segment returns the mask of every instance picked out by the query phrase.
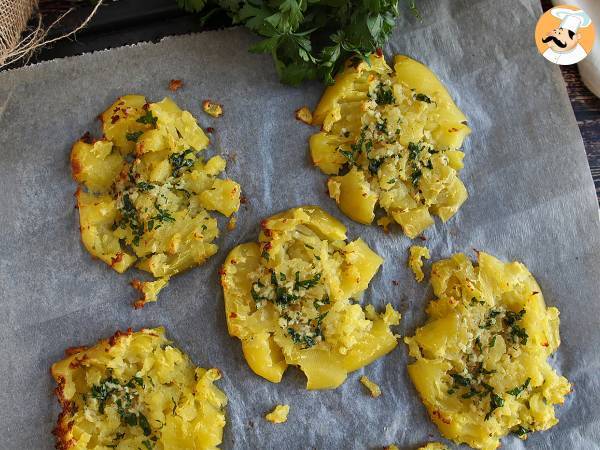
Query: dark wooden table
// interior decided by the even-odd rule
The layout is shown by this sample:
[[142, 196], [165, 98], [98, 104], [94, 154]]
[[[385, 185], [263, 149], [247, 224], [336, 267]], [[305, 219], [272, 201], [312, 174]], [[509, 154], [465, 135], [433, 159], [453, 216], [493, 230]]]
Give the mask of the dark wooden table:
[[[76, 39], [59, 41], [50, 48], [45, 48], [29, 61], [30, 63], [73, 55], [145, 41], [157, 41], [166, 36], [221, 28], [230, 26], [230, 20], [222, 13], [213, 14], [204, 24], [196, 17], [177, 8], [175, 0], [109, 0], [102, 7], [86, 28], [78, 33]], [[594, 96], [582, 83], [576, 66], [563, 66], [562, 70], [572, 105], [584, 142], [597, 194], [600, 200], [600, 99]], [[76, 9], [57, 27], [52, 36], [74, 28], [87, 16], [91, 9], [90, 2], [83, 0], [41, 0], [40, 4], [47, 21], [51, 21], [69, 5], [77, 5]], [[545, 10], [550, 7], [550, 0], [542, 0], [542, 5]]]

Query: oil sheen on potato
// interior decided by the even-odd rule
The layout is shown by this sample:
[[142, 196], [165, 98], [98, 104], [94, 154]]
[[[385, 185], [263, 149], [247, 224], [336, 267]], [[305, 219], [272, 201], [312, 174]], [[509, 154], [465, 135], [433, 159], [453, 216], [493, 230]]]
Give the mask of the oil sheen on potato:
[[509, 433], [513, 433], [524, 439], [531, 432], [548, 429], [558, 422], [554, 409], [554, 404], [562, 404], [571, 387], [567, 379], [557, 374], [546, 360], [559, 348], [559, 311], [554, 307], [546, 307], [540, 287], [524, 265], [517, 262], [505, 263], [483, 252], [478, 252], [478, 265], [474, 265], [463, 253], [432, 264], [431, 284], [436, 297], [427, 307], [428, 320], [425, 325], [417, 329], [414, 336], [406, 339], [411, 357], [415, 359], [408, 367], [408, 372], [432, 419], [445, 437], [459, 443], [465, 443], [475, 448], [488, 450], [498, 448], [502, 437]]
[[217, 369], [204, 369], [195, 367], [186, 355], [176, 348], [166, 339], [163, 327], [132, 332], [120, 332], [90, 348], [81, 347], [68, 350], [66, 358], [54, 364], [51, 372], [58, 385], [55, 391], [63, 410], [54, 431], [58, 449], [118, 449], [123, 450], [216, 449], [222, 440], [227, 398], [213, 383], [222, 376]]
[[148, 103], [142, 95], [127, 95], [120, 98], [102, 114], [103, 139], [82, 138], [74, 144], [71, 154], [72, 173], [76, 181], [81, 185], [76, 194], [80, 218], [81, 238], [88, 252], [106, 263], [119, 273], [126, 271], [133, 264], [157, 278], [154, 282], [135, 282], [133, 286], [143, 294], [135, 306], [140, 307], [149, 301], [156, 301], [158, 292], [166, 286], [171, 276], [202, 263], [218, 251], [214, 242], [219, 232], [216, 220], [208, 211], [217, 211], [229, 217], [238, 210], [240, 203], [240, 186], [232, 180], [217, 178], [225, 170], [226, 161], [218, 155], [205, 161], [201, 152], [207, 147], [209, 140], [190, 113], [182, 110], [168, 97], [157, 103]]
[[253, 242], [239, 245], [230, 252], [222, 269], [221, 276], [229, 334], [240, 338], [246, 361], [255, 373], [272, 382], [279, 383], [288, 365], [296, 365], [306, 374], [308, 389], [322, 389], [335, 388], [344, 382], [349, 372], [359, 369], [394, 349], [398, 340], [389, 327], [399, 323], [400, 315], [388, 304], [384, 312], [377, 314], [371, 304], [364, 309], [357, 301], [384, 261], [360, 239], [350, 242], [346, 242], [346, 227], [318, 207], [308, 206], [289, 210], [264, 220], [258, 243]]
[[454, 215], [467, 197], [466, 188], [458, 177], [458, 172], [463, 166], [464, 153], [459, 150], [470, 131], [464, 115], [458, 108], [443, 85], [426, 66], [405, 56], [395, 56], [393, 70], [387, 65], [383, 57], [372, 55], [369, 62], [350, 60], [333, 85], [326, 89], [313, 115], [313, 124], [321, 126], [321, 131], [310, 137], [310, 151], [314, 164], [325, 173], [331, 176], [328, 181], [328, 192], [344, 213], [357, 222], [371, 224], [375, 217], [375, 209], [378, 205], [385, 214], [376, 221], [385, 228], [392, 223], [398, 223], [407, 237], [414, 238], [434, 223], [431, 215], [437, 215], [445, 222]]

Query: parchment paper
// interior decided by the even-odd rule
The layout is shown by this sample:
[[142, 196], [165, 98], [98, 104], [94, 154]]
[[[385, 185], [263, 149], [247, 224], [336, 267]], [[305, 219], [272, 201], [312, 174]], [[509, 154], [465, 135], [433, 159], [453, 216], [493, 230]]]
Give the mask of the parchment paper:
[[[347, 223], [351, 240], [361, 236], [386, 259], [364, 299], [380, 307], [389, 301], [404, 313], [399, 333], [409, 335], [424, 319], [424, 307], [432, 292], [428, 284], [418, 285], [405, 265], [410, 240], [397, 232], [386, 235], [379, 228], [359, 225], [344, 217], [325, 193], [325, 177], [309, 163], [306, 138], [315, 130], [293, 119], [293, 110], [303, 105], [315, 106], [323, 88], [314, 82], [299, 89], [281, 86], [268, 57], [249, 54], [246, 49], [257, 39], [242, 28], [167, 39], [158, 44], [144, 44], [60, 60], [0, 74], [0, 440], [1, 449], [52, 449], [51, 430], [59, 413], [49, 369], [67, 347], [92, 343], [120, 329], [165, 325], [169, 336], [201, 366], [221, 368], [225, 377], [219, 384], [229, 397], [223, 449], [365, 449], [396, 443], [407, 450], [439, 437], [406, 374], [407, 352], [402, 342], [394, 352], [351, 376], [341, 388], [331, 391], [305, 392], [303, 374], [291, 368], [280, 384], [272, 384], [252, 374], [243, 358], [239, 342], [227, 335], [217, 271], [228, 251], [241, 242], [256, 239], [261, 219], [286, 208], [315, 203]], [[562, 344], [553, 364], [574, 383], [574, 392], [557, 412], [561, 422], [549, 432], [532, 434], [526, 444], [511, 436], [504, 440], [505, 448], [584, 449], [600, 448], [599, 390], [600, 244], [598, 206], [584, 150], [559, 69], [537, 54], [533, 40], [534, 25], [541, 12], [537, 1], [419, 1], [423, 22], [402, 18], [385, 54], [405, 53], [426, 63], [439, 75], [469, 119], [474, 132], [466, 141], [466, 166], [461, 175], [471, 195], [458, 214], [445, 225], [438, 221], [425, 235], [434, 260], [462, 251], [472, 254], [475, 247], [507, 260], [523, 260], [539, 281], [548, 304], [560, 307]], [[87, 130], [98, 132], [97, 115], [124, 93], [142, 93], [155, 102], [168, 95], [198, 118], [203, 126], [216, 127], [213, 147], [229, 157], [228, 175], [241, 182], [248, 204], [240, 209], [238, 227], [219, 238], [220, 252], [203, 266], [173, 278], [157, 303], [135, 312], [130, 305], [135, 296], [128, 283], [136, 273], [117, 274], [82, 249], [69, 166], [70, 145]], [[291, 404], [288, 424], [275, 426], [262, 418], [276, 403]], [[226, 115], [214, 121], [201, 112], [201, 100], [208, 98], [223, 102]], [[372, 400], [357, 380], [363, 372], [382, 386], [383, 396]], [[185, 87], [173, 94], [166, 89], [171, 78], [183, 79]]]

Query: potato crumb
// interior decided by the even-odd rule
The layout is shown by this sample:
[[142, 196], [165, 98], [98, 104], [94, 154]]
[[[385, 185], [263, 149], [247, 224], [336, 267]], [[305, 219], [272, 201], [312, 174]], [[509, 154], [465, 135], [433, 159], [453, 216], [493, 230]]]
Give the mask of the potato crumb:
[[413, 271], [415, 278], [417, 282], [422, 282], [424, 278], [424, 274], [422, 270], [423, 264], [422, 258], [430, 259], [430, 254], [429, 250], [425, 247], [419, 246], [411, 246], [409, 250], [408, 267]]
[[227, 225], [227, 229], [230, 231], [233, 231], [236, 227], [237, 223], [237, 219], [234, 217], [232, 217], [229, 221]]
[[210, 100], [204, 100], [202, 104], [203, 110], [204, 112], [213, 117], [219, 117], [223, 115], [223, 108], [221, 104], [214, 102]]
[[448, 450], [447, 446], [441, 443], [437, 442], [430, 442], [423, 446], [418, 449], [419, 450]]
[[388, 233], [389, 231], [389, 225], [393, 223], [393, 220], [388, 217], [382, 217], [377, 220], [377, 224], [382, 227], [385, 233]]
[[143, 295], [134, 302], [134, 308], [137, 309], [143, 308], [146, 303], [151, 302], [156, 302], [160, 291], [167, 286], [169, 281], [169, 277], [164, 277], [158, 279], [154, 281], [146, 282], [142, 282], [137, 279], [132, 280], [131, 284], [133, 288], [139, 291]]
[[308, 107], [304, 106], [295, 111], [295, 115], [296, 119], [306, 124], [311, 125], [312, 123], [312, 114]]
[[290, 407], [287, 405], [277, 405], [270, 413], [266, 414], [265, 419], [275, 424], [278, 424], [286, 422], [288, 417]]
[[179, 79], [171, 79], [169, 83], [169, 90], [173, 91], [174, 92], [181, 88], [183, 85], [183, 81]]
[[360, 381], [369, 391], [371, 396], [375, 398], [379, 397], [382, 393], [380, 388], [379, 385], [372, 381], [366, 376], [362, 375], [364, 376], [361, 376]]

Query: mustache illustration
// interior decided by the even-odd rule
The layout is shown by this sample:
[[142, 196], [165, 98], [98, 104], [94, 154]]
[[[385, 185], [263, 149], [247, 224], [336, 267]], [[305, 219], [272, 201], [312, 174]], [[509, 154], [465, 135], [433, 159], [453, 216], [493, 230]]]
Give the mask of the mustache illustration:
[[557, 38], [554, 36], [549, 36], [547, 37], [542, 39], [543, 44], [544, 43], [547, 43], [551, 41], [553, 41], [557, 46], [561, 48], [564, 48], [568, 45]]

